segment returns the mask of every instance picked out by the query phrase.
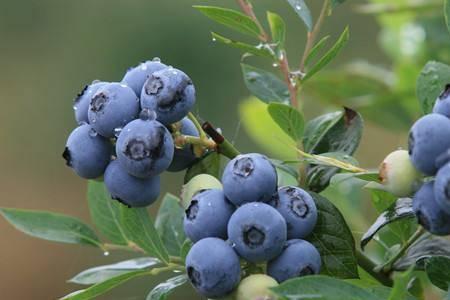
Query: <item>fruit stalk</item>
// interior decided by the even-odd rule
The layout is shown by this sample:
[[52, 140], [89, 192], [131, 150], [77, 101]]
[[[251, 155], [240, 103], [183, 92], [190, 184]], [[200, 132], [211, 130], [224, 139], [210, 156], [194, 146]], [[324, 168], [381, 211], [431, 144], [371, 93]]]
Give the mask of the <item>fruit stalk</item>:
[[235, 148], [231, 142], [230, 142], [221, 134], [208, 122], [204, 122], [202, 126], [202, 130], [208, 134], [217, 145], [217, 148], [218, 152], [231, 159], [232, 159], [241, 153]]
[[376, 263], [372, 261], [372, 260], [359, 250], [358, 249], [356, 253], [358, 265], [378, 281], [384, 285], [389, 287], [393, 286], [393, 282], [391, 278], [386, 274], [382, 272], [374, 270], [376, 269]]

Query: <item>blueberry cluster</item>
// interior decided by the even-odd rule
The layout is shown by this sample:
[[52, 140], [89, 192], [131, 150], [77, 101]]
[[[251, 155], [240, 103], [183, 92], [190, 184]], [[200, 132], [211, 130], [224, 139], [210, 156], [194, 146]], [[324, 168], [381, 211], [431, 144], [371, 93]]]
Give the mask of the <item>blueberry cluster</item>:
[[446, 235], [450, 234], [450, 84], [449, 83], [436, 101], [432, 113], [422, 117], [412, 126], [409, 136], [409, 153], [412, 164], [424, 175], [436, 177], [423, 184], [415, 194], [413, 200], [413, 207], [420, 223], [425, 229], [434, 234], [439, 235]]
[[186, 270], [192, 284], [199, 293], [207, 297], [214, 298], [221, 297], [231, 293], [239, 283], [241, 278], [240, 258], [252, 264], [264, 264], [268, 275], [280, 283], [293, 277], [319, 273], [321, 265], [321, 258], [317, 249], [311, 244], [303, 239], [311, 233], [317, 221], [317, 209], [313, 198], [305, 191], [297, 187], [289, 186], [277, 188], [277, 172], [268, 158], [260, 154], [252, 153], [237, 156], [227, 164], [222, 177], [223, 189], [204, 189], [193, 195], [184, 217], [184, 229], [187, 236], [194, 244], [186, 258]]
[[160, 174], [164, 171], [180, 171], [188, 167], [196, 159], [191, 145], [176, 148], [173, 137], [177, 134], [199, 136], [197, 129], [187, 117], [195, 102], [195, 89], [191, 80], [184, 72], [162, 63], [156, 58], [128, 70], [121, 82], [104, 82], [96, 81], [85, 87], [75, 100], [74, 108], [76, 121], [80, 125], [69, 135], [63, 155], [68, 165], [81, 177], [88, 179], [104, 178], [105, 185], [113, 198], [129, 206], [135, 207], [151, 205], [157, 198], [160, 191]]

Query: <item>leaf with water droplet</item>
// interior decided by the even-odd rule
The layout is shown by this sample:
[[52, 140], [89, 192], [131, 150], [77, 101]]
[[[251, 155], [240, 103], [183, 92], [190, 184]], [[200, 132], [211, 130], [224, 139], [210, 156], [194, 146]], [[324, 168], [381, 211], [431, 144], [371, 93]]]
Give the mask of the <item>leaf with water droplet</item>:
[[167, 297], [172, 291], [174, 289], [184, 284], [188, 281], [188, 277], [184, 274], [169, 279], [159, 284], [154, 288], [152, 290], [148, 295], [146, 299], [147, 300], [163, 300], [167, 299]]
[[305, 24], [308, 30], [308, 31], [312, 31], [313, 25], [313, 23], [311, 13], [308, 7], [304, 1], [305, 0], [287, 0], [288, 2], [297, 14], [302, 20]]
[[213, 41], [217, 41], [224, 44], [241, 50], [247, 53], [258, 56], [265, 57], [273, 59], [274, 55], [273, 51], [271, 51], [269, 47], [259, 47], [255, 46], [245, 43], [226, 38], [216, 33], [212, 32], [212, 39]]
[[450, 83], [450, 66], [443, 63], [438, 62], [434, 61], [429, 61], [422, 70], [418, 77], [416, 86], [417, 94], [423, 113], [426, 114], [431, 113], [435, 102], [437, 98], [444, 89], [446, 84]]

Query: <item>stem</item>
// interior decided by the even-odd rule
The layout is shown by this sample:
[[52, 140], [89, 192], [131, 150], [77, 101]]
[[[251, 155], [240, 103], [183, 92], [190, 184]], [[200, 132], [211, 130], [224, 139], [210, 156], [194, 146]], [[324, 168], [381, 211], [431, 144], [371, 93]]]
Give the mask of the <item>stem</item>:
[[205, 139], [206, 137], [206, 135], [201, 125], [195, 116], [192, 112], [190, 112], [188, 113], [188, 117], [194, 124], [194, 125], [199, 133], [201, 139]]
[[358, 249], [356, 253], [358, 265], [378, 281], [384, 285], [390, 287], [394, 284], [393, 283], [392, 279], [386, 274], [382, 272], [376, 271], [376, 263], [372, 261], [372, 260], [359, 250]]
[[186, 143], [194, 145], [204, 146], [204, 147], [212, 150], [216, 148], [216, 146], [217, 146], [215, 142], [206, 138], [207, 139], [203, 139], [199, 137], [183, 135], [178, 138], [183, 141], [180, 142], [184, 144]]
[[170, 262], [174, 264], [181, 265], [181, 266], [184, 265], [184, 261], [179, 257], [174, 256], [170, 256]]
[[268, 35], [257, 18], [253, 10], [252, 4], [247, 0], [237, 0], [237, 2], [241, 8], [242, 11], [249, 17], [253, 20], [258, 27], [261, 34], [260, 33], [259, 39], [263, 42], [267, 42], [269, 41], [269, 37]]
[[389, 260], [375, 269], [377, 271], [381, 271], [388, 274], [392, 272], [392, 267], [398, 259], [402, 257], [412, 244], [426, 232], [423, 228], [424, 227], [419, 227], [419, 228], [407, 241], [399, 250], [396, 254], [392, 256]]
[[307, 40], [299, 68], [301, 72], [304, 72], [305, 64], [305, 62], [310, 52], [314, 45], [316, 39], [319, 33], [327, 12], [329, 4], [329, 0], [325, 0], [322, 7], [319, 17], [312, 30], [312, 31], [308, 32], [307, 39]]
[[232, 159], [241, 153], [235, 148], [231, 142], [230, 142], [212, 126], [209, 122], [205, 122], [202, 126], [202, 128], [212, 139], [216, 144], [218, 152], [231, 159]]
[[182, 271], [184, 270], [184, 267], [181, 266], [176, 264], [170, 264], [166, 267], [156, 268], [149, 271], [148, 274], [151, 275], [157, 275], [164, 272], [177, 270]]

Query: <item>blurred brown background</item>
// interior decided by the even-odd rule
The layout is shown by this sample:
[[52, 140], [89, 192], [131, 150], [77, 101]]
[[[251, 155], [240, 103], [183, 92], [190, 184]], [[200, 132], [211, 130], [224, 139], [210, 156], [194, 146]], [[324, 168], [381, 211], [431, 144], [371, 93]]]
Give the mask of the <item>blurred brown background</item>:
[[[198, 94], [196, 112], [224, 130], [225, 134], [233, 135], [238, 122], [237, 103], [249, 94], [243, 83], [239, 63], [240, 55], [238, 51], [211, 42], [209, 31], [214, 30], [229, 36], [237, 36], [220, 26], [213, 23], [190, 7], [195, 4], [204, 4], [235, 7], [234, 1], [158, 0], [91, 0], [69, 1], [35, 0], [0, 0], [0, 142], [0, 206], [45, 210], [69, 214], [90, 222], [85, 196], [87, 183], [76, 176], [65, 166], [61, 155], [67, 136], [75, 125], [71, 101], [83, 85], [97, 78], [110, 81], [120, 80], [128, 67], [155, 56], [161, 57], [164, 62], [184, 70], [193, 79]], [[0, 218], [0, 299], [55, 299], [81, 287], [64, 282], [85, 268], [128, 258], [130, 254], [114, 253], [106, 258], [97, 249], [42, 241], [22, 234]], [[334, 40], [348, 23], [351, 30], [350, 42], [333, 67], [357, 57], [366, 58], [384, 64], [389, 63], [376, 44], [378, 28], [373, 18], [356, 14], [352, 9], [352, 1], [348, 1], [327, 22], [323, 30], [332, 34]], [[375, 167], [387, 152], [405, 144], [405, 133], [394, 133], [368, 123], [357, 157], [364, 167]], [[288, 24], [288, 43], [292, 61], [296, 63], [303, 47], [305, 33], [304, 26], [285, 1], [255, 1], [257, 14], [263, 18], [264, 10], [271, 10], [283, 16]], [[143, 299], [155, 283], [154, 279], [143, 278], [124, 285], [100, 299]], [[178, 194], [183, 176], [170, 174], [163, 177], [163, 190]], [[261, 151], [241, 129], [236, 144], [243, 151]], [[320, 113], [323, 107], [317, 101], [309, 100], [306, 116], [310, 118]], [[186, 287], [177, 291], [171, 299], [192, 299], [196, 297], [191, 288]], [[319, 7], [315, 1], [309, 1], [315, 16]]]

